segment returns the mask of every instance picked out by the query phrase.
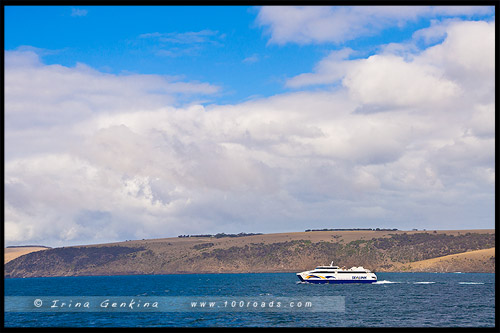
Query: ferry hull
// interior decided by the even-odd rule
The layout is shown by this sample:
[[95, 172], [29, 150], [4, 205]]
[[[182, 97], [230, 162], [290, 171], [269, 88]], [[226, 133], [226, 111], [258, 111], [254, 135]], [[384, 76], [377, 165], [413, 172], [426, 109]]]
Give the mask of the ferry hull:
[[371, 284], [377, 282], [376, 280], [315, 280], [311, 279], [305, 280], [301, 279], [302, 282], [313, 284]]
[[375, 274], [365, 277], [361, 277], [357, 276], [349, 278], [334, 278], [333, 276], [329, 276], [325, 277], [316, 275], [317, 276], [312, 276], [308, 274], [303, 274], [298, 273], [297, 276], [300, 280], [302, 282], [316, 284], [369, 284], [377, 282], [377, 278], [373, 275]]

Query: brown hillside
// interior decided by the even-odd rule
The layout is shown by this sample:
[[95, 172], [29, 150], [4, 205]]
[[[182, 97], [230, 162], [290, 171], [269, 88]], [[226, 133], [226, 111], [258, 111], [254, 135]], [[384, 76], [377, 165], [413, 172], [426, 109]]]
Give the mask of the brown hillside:
[[28, 247], [23, 247], [5, 248], [4, 259], [4, 264], [16, 258], [29, 253], [48, 249], [47, 247], [36, 247], [26, 246]]
[[461, 253], [420, 261], [410, 263], [401, 265], [394, 269], [401, 271], [424, 272], [475, 272], [480, 271], [485, 266], [492, 266], [494, 272], [495, 262], [495, 248], [490, 248], [488, 249], [478, 250]]
[[[430, 259], [477, 250], [495, 247], [495, 230], [452, 230], [450, 231], [323, 231], [268, 234], [239, 237], [186, 237], [128, 241], [115, 243], [57, 248], [25, 254], [5, 264], [5, 277], [64, 276], [140, 274], [209, 273], [286, 272], [296, 272], [312, 268], [318, 265], [328, 264], [332, 261], [341, 266], [363, 266], [376, 271], [392, 271], [409, 269], [408, 264]], [[483, 261], [473, 268], [479, 272], [494, 272], [494, 260]]]

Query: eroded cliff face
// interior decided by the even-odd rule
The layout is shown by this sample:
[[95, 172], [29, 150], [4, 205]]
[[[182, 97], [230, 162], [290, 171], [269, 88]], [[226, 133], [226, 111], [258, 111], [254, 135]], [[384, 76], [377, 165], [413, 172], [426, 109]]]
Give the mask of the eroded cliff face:
[[[273, 234], [235, 238], [214, 239], [209, 237], [191, 238], [172, 238], [153, 240], [133, 241], [98, 245], [56, 248], [27, 254], [6, 263], [4, 273], [6, 278], [30, 277], [104, 275], [149, 274], [281, 272], [298, 272], [333, 262], [337, 265], [349, 267], [354, 266], [363, 266], [375, 271], [491, 272], [495, 272], [495, 231], [485, 232], [401, 232], [372, 233], [352, 232], [329, 232]], [[484, 250], [480, 255], [471, 251]]]

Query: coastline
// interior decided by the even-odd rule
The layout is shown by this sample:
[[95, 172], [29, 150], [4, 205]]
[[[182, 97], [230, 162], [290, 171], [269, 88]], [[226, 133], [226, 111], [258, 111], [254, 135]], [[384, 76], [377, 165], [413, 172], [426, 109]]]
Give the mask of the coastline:
[[[28, 277], [75, 276], [156, 275], [163, 274], [274, 273], [296, 273], [334, 262], [342, 267], [363, 266], [375, 272], [464, 272], [495, 273], [495, 229], [489, 230], [421, 231], [321, 231], [255, 235], [236, 238], [191, 237], [154, 239], [48, 249], [33, 248], [34, 252], [22, 254], [6, 263], [4, 273], [5, 278]], [[26, 252], [27, 248], [9, 248], [11, 254], [15, 249]]]

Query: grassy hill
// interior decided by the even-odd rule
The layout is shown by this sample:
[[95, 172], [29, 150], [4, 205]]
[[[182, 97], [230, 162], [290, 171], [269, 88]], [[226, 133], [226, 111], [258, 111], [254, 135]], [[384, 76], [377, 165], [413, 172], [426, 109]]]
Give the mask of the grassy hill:
[[495, 254], [495, 248], [491, 248], [489, 249], [477, 250], [424, 260], [401, 265], [397, 270], [404, 271], [437, 272], [472, 272], [483, 271], [485, 267], [492, 265], [494, 268]]
[[48, 247], [40, 246], [18, 246], [14, 247], [9, 247], [5, 248], [4, 257], [4, 264], [18, 257], [32, 252], [49, 249]]
[[[389, 231], [319, 231], [271, 234], [259, 234], [241, 237], [183, 237], [120, 242], [116, 243], [48, 249], [23, 255], [5, 264], [5, 277], [68, 276], [95, 275], [196, 273], [294, 272], [310, 269], [321, 264], [329, 264], [332, 260], [337, 265], [349, 267], [361, 265], [376, 271], [419, 271], [424, 266], [416, 264], [427, 260], [492, 248], [495, 246], [495, 230], [417, 231]], [[473, 271], [482, 272], [495, 272], [494, 249], [484, 256], [474, 262]], [[467, 262], [469, 256], [456, 256], [453, 260], [454, 265], [441, 265], [440, 271], [467, 271], [467, 264], [456, 270], [458, 263]]]

